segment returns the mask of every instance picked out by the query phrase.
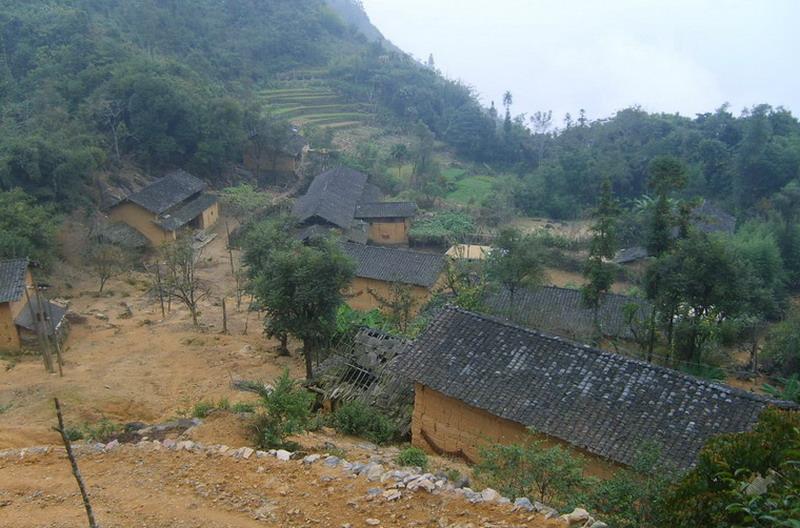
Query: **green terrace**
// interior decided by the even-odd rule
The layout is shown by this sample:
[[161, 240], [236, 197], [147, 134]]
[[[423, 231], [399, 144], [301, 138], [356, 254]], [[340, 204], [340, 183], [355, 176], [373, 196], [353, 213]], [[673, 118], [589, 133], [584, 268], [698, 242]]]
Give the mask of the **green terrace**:
[[277, 116], [288, 120], [297, 126], [310, 125], [319, 126], [323, 128], [343, 129], [356, 127], [372, 119], [373, 114], [366, 104], [348, 102], [318, 80], [311, 80], [301, 81], [293, 80], [284, 82], [278, 87], [262, 90], [258, 94], [259, 100]]

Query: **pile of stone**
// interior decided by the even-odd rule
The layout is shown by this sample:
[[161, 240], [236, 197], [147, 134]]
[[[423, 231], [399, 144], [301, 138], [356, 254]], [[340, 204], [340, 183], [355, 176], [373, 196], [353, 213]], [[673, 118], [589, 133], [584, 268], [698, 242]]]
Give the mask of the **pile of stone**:
[[[442, 473], [432, 474], [417, 467], [409, 468], [387, 468], [379, 462], [380, 456], [368, 462], [353, 462], [328, 454], [308, 454], [294, 453], [281, 449], [264, 451], [246, 447], [234, 448], [224, 445], [207, 445], [189, 440], [176, 440], [167, 438], [163, 440], [141, 440], [134, 444], [130, 444], [133, 448], [152, 451], [165, 451], [197, 453], [209, 456], [222, 456], [242, 460], [273, 458], [288, 463], [293, 461], [308, 465], [320, 464], [328, 468], [336, 468], [353, 477], [362, 477], [379, 485], [368, 490], [368, 499], [381, 499], [389, 502], [396, 501], [408, 493], [425, 492], [432, 494], [449, 494], [462, 497], [473, 504], [483, 503], [506, 504], [514, 511], [522, 511], [540, 514], [549, 519], [561, 519], [569, 528], [607, 528], [606, 524], [593, 518], [586, 510], [579, 508], [563, 516], [555, 509], [523, 497], [512, 500], [489, 487], [479, 492], [470, 488], [467, 481], [452, 482]], [[73, 449], [77, 455], [95, 455], [117, 450], [122, 445], [116, 440], [106, 443], [74, 444]], [[32, 448], [0, 451], [0, 458], [24, 458], [31, 455], [42, 455], [55, 451], [63, 452], [63, 448], [36, 447]]]

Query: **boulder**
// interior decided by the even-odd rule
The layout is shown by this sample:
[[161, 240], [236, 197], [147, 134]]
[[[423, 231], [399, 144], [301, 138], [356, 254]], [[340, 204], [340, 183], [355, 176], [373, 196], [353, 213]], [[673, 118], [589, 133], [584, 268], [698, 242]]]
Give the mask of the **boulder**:
[[370, 463], [364, 468], [363, 473], [369, 481], [379, 481], [385, 470], [384, 467], [380, 464], [372, 462]]
[[568, 524], [570, 526], [582, 525], [586, 523], [590, 520], [590, 516], [588, 512], [584, 509], [580, 508], [575, 508], [571, 513], [567, 514], [562, 517]]
[[285, 461], [289, 461], [291, 458], [291, 453], [285, 450], [281, 449], [277, 450], [275, 455], [278, 460]]
[[325, 466], [330, 467], [335, 467], [339, 465], [341, 463], [341, 459], [337, 457], [333, 456], [328, 456], [323, 462]]
[[317, 454], [311, 454], [303, 458], [303, 464], [309, 465], [314, 463], [321, 459], [321, 455]]
[[492, 502], [497, 501], [501, 497], [499, 493], [495, 490], [491, 488], [485, 488], [481, 493], [481, 497], [484, 502]]
[[374, 518], [367, 518], [365, 522], [366, 522], [367, 525], [372, 526], [377, 526], [381, 524], [379, 520]]
[[600, 521], [596, 521], [590, 525], [590, 528], [608, 528], [608, 525], [605, 523]]
[[522, 510], [531, 512], [535, 510], [534, 506], [528, 498], [524, 497], [522, 497], [515, 499], [513, 511], [520, 511]]

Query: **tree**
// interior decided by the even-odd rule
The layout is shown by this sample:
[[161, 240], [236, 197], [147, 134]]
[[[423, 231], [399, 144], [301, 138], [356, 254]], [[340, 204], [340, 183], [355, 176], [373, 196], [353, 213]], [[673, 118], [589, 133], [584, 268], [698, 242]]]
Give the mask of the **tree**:
[[506, 91], [503, 96], [503, 105], [506, 111], [504, 121], [504, 133], [506, 141], [510, 140], [512, 129], [511, 107], [513, 103], [513, 96], [510, 91]]
[[121, 274], [131, 269], [133, 258], [130, 252], [117, 245], [98, 241], [93, 241], [86, 257], [86, 265], [100, 281], [98, 294], [102, 294], [105, 285], [108, 280]]
[[257, 445], [262, 448], [269, 449], [285, 448], [287, 436], [304, 431], [310, 419], [312, 406], [314, 402], [314, 395], [300, 386], [296, 381], [291, 379], [287, 368], [274, 382], [271, 388], [260, 386], [258, 391], [261, 403], [267, 413], [257, 417], [254, 427]]
[[614, 265], [609, 262], [614, 257], [616, 250], [616, 224], [618, 213], [618, 209], [612, 193], [610, 180], [608, 178], [604, 181], [600, 201], [594, 215], [595, 222], [592, 228], [593, 235], [590, 247], [589, 256], [584, 269], [584, 277], [589, 281], [582, 289], [582, 296], [585, 305], [594, 311], [595, 326], [598, 324], [598, 311], [602, 300], [602, 296], [609, 291], [614, 282]]
[[486, 261], [487, 277], [507, 290], [510, 297], [510, 309], [514, 309], [515, 295], [520, 288], [535, 286], [541, 284], [544, 274], [541, 252], [538, 241], [532, 235], [524, 235], [517, 230], [512, 228], [502, 229], [494, 243]]
[[159, 257], [164, 266], [163, 281], [164, 288], [169, 297], [179, 300], [190, 312], [194, 327], [199, 327], [198, 315], [200, 302], [208, 297], [210, 293], [208, 285], [197, 276], [197, 263], [200, 257], [200, 252], [195, 251], [190, 237], [186, 237], [161, 247]]
[[671, 156], [658, 156], [651, 161], [649, 166], [650, 186], [656, 193], [656, 201], [649, 227], [647, 241], [647, 248], [652, 256], [661, 256], [672, 248], [674, 238], [672, 229], [676, 222], [670, 206], [670, 195], [673, 191], [681, 189], [686, 183], [686, 171], [684, 165], [678, 159]]
[[390, 286], [389, 292], [386, 297], [375, 290], [370, 288], [367, 290], [370, 295], [378, 301], [382, 311], [386, 314], [387, 321], [402, 334], [406, 334], [420, 302], [414, 296], [412, 287], [410, 285], [394, 282]]
[[265, 328], [269, 335], [290, 334], [303, 341], [307, 379], [313, 378], [313, 361], [320, 347], [335, 331], [337, 310], [344, 300], [342, 292], [352, 281], [354, 271], [353, 264], [341, 251], [333, 240], [316, 239], [305, 245], [296, 240], [285, 240], [274, 248], [263, 250], [249, 244], [254, 239], [249, 239], [245, 249], [245, 261], [248, 265], [251, 278], [251, 292], [266, 313]]
[[57, 219], [55, 213], [51, 207], [38, 205], [34, 198], [20, 189], [16, 189], [6, 192], [0, 192], [0, 259], [19, 258], [30, 258], [47, 266], [52, 260], [54, 254]]
[[241, 184], [234, 187], [228, 187], [223, 189], [221, 195], [221, 201], [227, 212], [236, 219], [239, 224], [243, 225], [255, 215], [260, 212], [267, 210], [273, 205], [273, 200], [271, 195], [267, 193], [259, 191], [249, 184]]
[[403, 143], [398, 143], [391, 146], [390, 156], [393, 161], [397, 164], [398, 172], [398, 179], [402, 179], [402, 168], [407, 159], [409, 154], [407, 145]]

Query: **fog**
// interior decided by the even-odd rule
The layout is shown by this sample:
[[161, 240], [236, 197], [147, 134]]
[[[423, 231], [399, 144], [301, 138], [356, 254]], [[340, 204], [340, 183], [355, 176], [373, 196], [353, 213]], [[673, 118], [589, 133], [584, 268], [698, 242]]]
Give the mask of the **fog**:
[[437, 67], [448, 77], [459, 79], [474, 87], [486, 104], [494, 100], [499, 107], [505, 89], [514, 94], [514, 113], [552, 109], [559, 124], [564, 114], [584, 108], [591, 119], [609, 116], [621, 108], [637, 104], [647, 110], [688, 115], [712, 110], [727, 102], [736, 114], [745, 107], [763, 102], [800, 112], [800, 70], [797, 54], [800, 49], [800, 0], [559, 0], [362, 0], [369, 15], [384, 35], [404, 50], [422, 59], [433, 53]]

